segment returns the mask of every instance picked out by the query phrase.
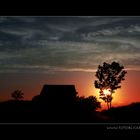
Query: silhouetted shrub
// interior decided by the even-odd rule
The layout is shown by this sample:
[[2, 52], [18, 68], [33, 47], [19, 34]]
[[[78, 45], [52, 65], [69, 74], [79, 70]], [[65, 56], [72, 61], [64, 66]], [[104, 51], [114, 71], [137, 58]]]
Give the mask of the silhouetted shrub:
[[15, 91], [11, 93], [11, 97], [15, 99], [16, 100], [20, 100], [24, 98], [23, 94], [24, 96], [24, 93], [20, 90], [15, 90]]

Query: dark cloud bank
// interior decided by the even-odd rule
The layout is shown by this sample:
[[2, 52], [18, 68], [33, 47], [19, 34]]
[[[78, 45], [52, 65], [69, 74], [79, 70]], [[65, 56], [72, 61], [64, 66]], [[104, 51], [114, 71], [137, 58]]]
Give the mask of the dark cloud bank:
[[140, 17], [94, 17], [90, 16], [84, 17], [43, 17], [21, 17], [15, 16], [17, 17], [0, 17], [0, 73], [13, 72], [45, 72], [72, 71], [94, 72], [99, 64], [105, 61], [109, 62], [113, 61], [117, 61], [125, 65], [128, 70], [140, 70]]

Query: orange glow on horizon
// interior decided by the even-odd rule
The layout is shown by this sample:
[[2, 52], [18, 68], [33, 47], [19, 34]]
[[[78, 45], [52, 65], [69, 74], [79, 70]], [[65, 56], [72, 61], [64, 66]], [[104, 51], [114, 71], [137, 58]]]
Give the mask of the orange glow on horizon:
[[[26, 74], [24, 75], [20, 74], [14, 75], [16, 74], [9, 74], [3, 75], [0, 77], [4, 76], [0, 82], [1, 86], [0, 87], [0, 92], [1, 96], [0, 97], [0, 101], [5, 100], [11, 99], [11, 93], [15, 90], [20, 88], [25, 93], [24, 96], [24, 100], [31, 100], [33, 96], [39, 95], [44, 84], [71, 84], [75, 85], [76, 91], [77, 91], [79, 96], [86, 96], [84, 97], [93, 96], [91, 95], [96, 96], [97, 100], [101, 102], [102, 109], [106, 109], [107, 108], [106, 104], [103, 100], [99, 98], [100, 93], [98, 88], [97, 90], [94, 86], [94, 82], [95, 78], [94, 77], [95, 73], [72, 72], [64, 73], [63, 71], [63, 74], [54, 74], [50, 75], [40, 74], [35, 74], [29, 75], [31, 74]], [[125, 80], [121, 84], [121, 88], [116, 90], [115, 93], [112, 94], [113, 98], [112, 103], [112, 107], [114, 107], [131, 104], [131, 103], [136, 102], [140, 102], [140, 94], [139, 96], [140, 90], [139, 82], [140, 76], [140, 72], [128, 71], [128, 75], [127, 75]], [[15, 79], [14, 82], [10, 82], [13, 81], [8, 79], [10, 79]]]

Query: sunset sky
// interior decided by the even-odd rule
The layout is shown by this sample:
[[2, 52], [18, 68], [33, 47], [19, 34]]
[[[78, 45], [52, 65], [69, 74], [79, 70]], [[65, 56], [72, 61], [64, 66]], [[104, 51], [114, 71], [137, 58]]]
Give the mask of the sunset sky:
[[25, 99], [30, 100], [35, 95], [39, 94], [44, 84], [74, 84], [80, 96], [85, 96], [94, 95], [101, 101], [98, 96], [98, 90], [94, 88], [95, 72], [100, 64], [101, 66], [103, 62], [109, 62], [116, 61], [123, 65], [127, 71], [126, 80], [122, 82], [122, 88], [116, 91], [113, 101], [113, 105], [122, 105], [140, 101], [140, 17], [116, 16], [117, 17], [101, 16], [61, 16], [54, 17], [48, 16], [12, 16], [1, 16], [0, 19], [0, 101], [10, 99], [10, 93], [17, 89], [21, 89], [24, 93]]

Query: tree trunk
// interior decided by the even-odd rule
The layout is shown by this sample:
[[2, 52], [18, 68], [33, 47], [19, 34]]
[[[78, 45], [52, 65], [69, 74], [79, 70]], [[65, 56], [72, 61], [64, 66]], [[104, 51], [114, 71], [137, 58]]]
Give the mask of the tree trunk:
[[109, 104], [107, 100], [107, 105], [109, 111]]
[[110, 102], [110, 110], [111, 108], [111, 100]]
[[110, 96], [111, 98], [111, 99], [109, 103], [111, 103], [109, 105], [111, 110], [111, 104], [112, 106], [111, 102], [112, 104], [112, 91]]

